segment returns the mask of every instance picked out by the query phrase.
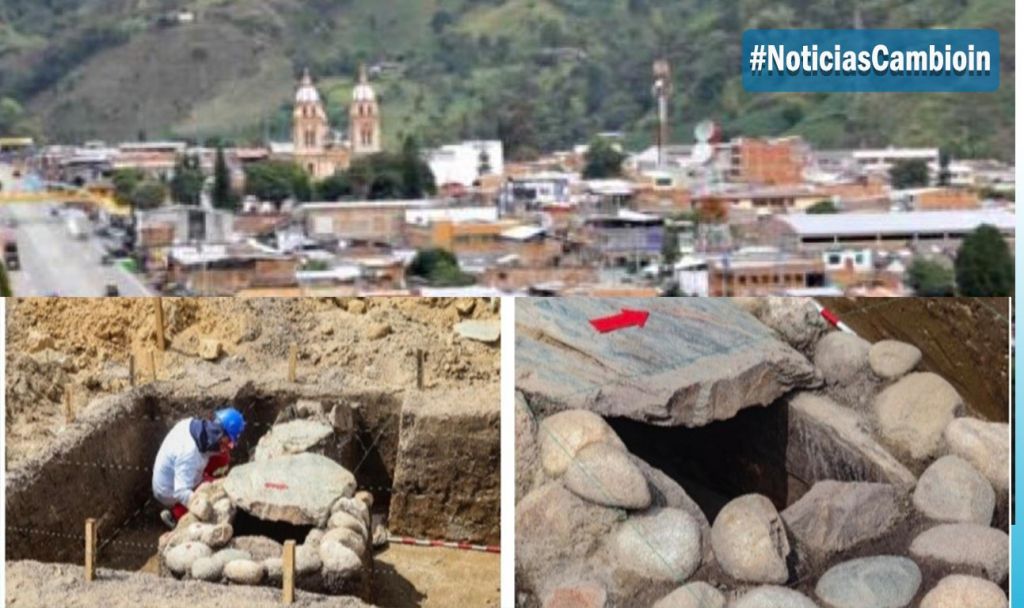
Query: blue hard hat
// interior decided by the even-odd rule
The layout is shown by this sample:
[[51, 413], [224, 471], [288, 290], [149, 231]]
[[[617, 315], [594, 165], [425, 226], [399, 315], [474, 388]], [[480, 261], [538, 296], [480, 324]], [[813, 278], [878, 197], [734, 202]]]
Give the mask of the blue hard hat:
[[237, 442], [245, 426], [245, 420], [242, 414], [236, 409], [232, 407], [228, 407], [216, 411], [214, 416], [233, 443]]

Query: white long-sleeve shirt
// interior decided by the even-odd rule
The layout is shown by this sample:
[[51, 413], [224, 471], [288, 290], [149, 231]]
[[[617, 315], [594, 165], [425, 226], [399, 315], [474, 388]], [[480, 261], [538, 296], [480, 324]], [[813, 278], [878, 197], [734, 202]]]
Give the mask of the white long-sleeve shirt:
[[200, 452], [189, 430], [192, 419], [186, 419], [176, 423], [164, 440], [157, 454], [153, 472], [152, 489], [154, 496], [164, 506], [170, 507], [177, 503], [187, 506], [194, 489], [201, 482], [203, 473], [211, 455]]

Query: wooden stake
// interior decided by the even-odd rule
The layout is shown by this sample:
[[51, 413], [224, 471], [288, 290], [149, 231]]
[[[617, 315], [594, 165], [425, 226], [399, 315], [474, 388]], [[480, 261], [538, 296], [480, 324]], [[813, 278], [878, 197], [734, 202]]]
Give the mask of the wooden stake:
[[130, 384], [133, 389], [136, 385], [136, 362], [134, 353], [130, 353], [129, 358], [129, 366]]
[[151, 368], [152, 374], [152, 381], [155, 382], [158, 380], [157, 371], [155, 351], [153, 350], [149, 350], [149, 360]]
[[63, 403], [65, 420], [69, 424], [74, 422], [74, 414], [72, 406], [72, 392], [70, 387], [65, 387]]
[[162, 305], [162, 298], [156, 296], [153, 300], [154, 304], [156, 337], [157, 339], [157, 347], [161, 352], [165, 351], [164, 319]]
[[282, 577], [283, 581], [282, 600], [282, 604], [290, 604], [294, 603], [295, 557], [296, 540], [287, 540], [284, 545], [282, 560]]
[[85, 523], [85, 582], [92, 582], [95, 578], [96, 552], [97, 541], [96, 522], [95, 518], [88, 518]]
[[289, 363], [288, 380], [292, 383], [296, 382], [296, 374], [298, 350], [297, 344], [291, 344], [289, 352]]
[[417, 387], [421, 391], [424, 386], [424, 376], [423, 372], [424, 362], [424, 351], [421, 349], [417, 349], [416, 354], [416, 365]]

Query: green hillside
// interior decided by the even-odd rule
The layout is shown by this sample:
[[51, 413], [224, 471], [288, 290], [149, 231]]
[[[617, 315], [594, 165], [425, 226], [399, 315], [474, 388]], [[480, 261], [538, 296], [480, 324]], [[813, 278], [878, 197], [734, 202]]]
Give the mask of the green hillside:
[[[675, 93], [671, 110], [675, 141], [688, 142], [694, 122], [709, 117], [721, 122], [727, 135], [804, 135], [818, 146], [881, 145], [941, 145], [961, 156], [1013, 157], [1013, 4], [1011, 0], [744, 0], [729, 3], [701, 0], [6, 0], [0, 6], [0, 99], [0, 131], [33, 132], [50, 140], [123, 139], [172, 136], [202, 139], [216, 136], [241, 141], [288, 137], [288, 103], [298, 74], [307, 65], [318, 79], [335, 125], [343, 129], [351, 82], [361, 61], [389, 67], [375, 81], [384, 103], [385, 137], [392, 144], [408, 133], [430, 143], [464, 137], [501, 137], [515, 158], [584, 141], [598, 131], [622, 130], [632, 148], [647, 145], [655, 128], [650, 89], [651, 61], [666, 55], [673, 65]], [[865, 27], [988, 27], [1001, 32], [1003, 73], [1000, 91], [989, 94], [745, 94], [740, 81], [740, 35], [751, 27], [851, 27], [858, 22]], [[196, 11], [196, 23], [176, 25], [164, 16], [181, 8]]]

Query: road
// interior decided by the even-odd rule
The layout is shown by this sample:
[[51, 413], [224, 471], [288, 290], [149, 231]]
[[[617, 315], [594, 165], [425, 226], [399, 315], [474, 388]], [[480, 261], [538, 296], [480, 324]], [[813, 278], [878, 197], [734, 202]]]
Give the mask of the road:
[[[19, 249], [21, 269], [9, 272], [12, 291], [17, 296], [41, 296], [50, 295], [87, 297], [104, 295], [106, 284], [116, 285], [121, 296], [149, 296], [155, 294], [139, 278], [118, 265], [105, 266], [101, 263], [102, 245], [92, 236], [81, 240], [73, 239], [69, 234], [63, 218], [51, 216], [48, 209], [60, 203], [56, 200], [51, 203], [4, 204], [0, 216], [7, 223], [13, 222]], [[4, 175], [4, 168], [0, 167], [0, 179], [7, 178], [4, 182], [5, 190], [13, 185], [9, 172]]]

